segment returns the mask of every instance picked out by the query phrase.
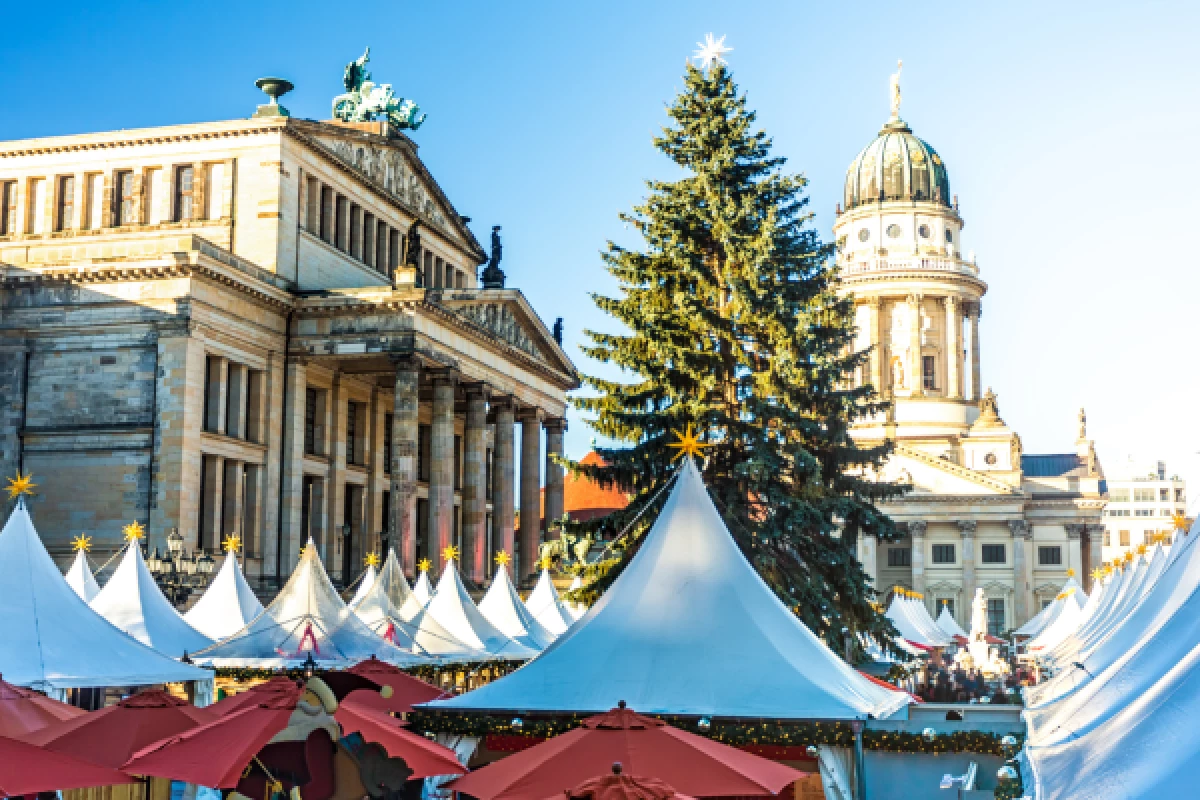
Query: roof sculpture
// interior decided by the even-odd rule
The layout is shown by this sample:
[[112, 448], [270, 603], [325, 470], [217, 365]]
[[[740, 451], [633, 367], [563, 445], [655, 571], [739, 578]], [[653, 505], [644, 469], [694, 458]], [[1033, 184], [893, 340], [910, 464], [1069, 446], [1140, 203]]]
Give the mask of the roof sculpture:
[[86, 602], [91, 602], [100, 591], [100, 587], [96, 581], [87, 560], [86, 551], [83, 547], [76, 549], [76, 555], [65, 577], [67, 584]]
[[[456, 639], [475, 651], [484, 653], [486, 658], [505, 660], [525, 660], [533, 657], [537, 651], [513, 640], [488, 621], [472, 601], [459, 576], [455, 560], [448, 551], [444, 557], [445, 567], [432, 598], [420, 619], [413, 621], [418, 624], [417, 643], [434, 653], [443, 644], [432, 640], [428, 627], [435, 622]], [[431, 622], [426, 622], [424, 616], [432, 617]]]
[[149, 570], [143, 558], [139, 536], [133, 535], [140, 531], [140, 526], [129, 526], [127, 530], [128, 538], [125, 554], [105, 586], [91, 602], [92, 609], [116, 626], [141, 642], [173, 658], [179, 658], [188, 653], [193, 653], [211, 645], [213, 640], [190, 625], [164, 595]]
[[483, 616], [505, 635], [534, 651], [541, 651], [555, 639], [555, 635], [540, 623], [524, 604], [510, 578], [507, 565], [498, 564], [492, 583], [478, 607]]
[[[908, 696], [874, 685], [838, 657], [782, 604], [742, 555], [716, 509], [692, 460], [685, 459], [667, 502], [630, 563], [587, 613], [532, 662], [503, 678], [455, 698], [428, 704], [430, 710], [561, 712], [606, 711], [621, 699], [647, 714], [715, 715], [735, 717], [783, 719], [846, 719], [888, 715], [909, 702]], [[754, 680], [746, 680], [747, 665], [753, 665]]]
[[80, 687], [148, 685], [169, 682], [211, 680], [211, 672], [175, 661], [125, 634], [91, 609], [66, 582], [44, 547], [22, 499], [18, 503], [0, 535], [0, 619], [4, 619], [4, 646], [0, 648], [0, 674], [12, 684], [44, 691]]
[[543, 568], [534, 589], [525, 600], [525, 605], [534, 618], [554, 636], [562, 635], [577, 618], [564, 604], [553, 584], [548, 570]]
[[256, 618], [265, 609], [248, 584], [244, 576], [236, 551], [229, 551], [226, 556], [224, 563], [202, 596], [190, 610], [184, 614], [184, 620], [214, 641], [223, 639], [239, 631]]
[[381, 660], [402, 666], [426, 663], [427, 659], [413, 654], [384, 641], [362, 622], [342, 600], [330, 581], [310, 539], [287, 583], [265, 610], [241, 630], [217, 644], [192, 655], [196, 662], [218, 666], [284, 667], [301, 665], [310, 657], [324, 667], [348, 666], [374, 655]]

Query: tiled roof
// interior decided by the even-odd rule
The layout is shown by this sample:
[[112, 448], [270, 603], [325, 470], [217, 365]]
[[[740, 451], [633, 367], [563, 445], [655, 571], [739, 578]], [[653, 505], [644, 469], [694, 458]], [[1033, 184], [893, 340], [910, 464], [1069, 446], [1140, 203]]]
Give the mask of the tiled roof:
[[[581, 476], [576, 476], [568, 472], [564, 480], [564, 510], [573, 520], [582, 521], [606, 515], [611, 512], [625, 508], [629, 502], [628, 496], [614, 486], [604, 487], [592, 480]], [[597, 453], [589, 452], [579, 463], [587, 465], [603, 465], [603, 461]], [[543, 490], [543, 511], [544, 509], [544, 488]]]
[[1075, 454], [1035, 454], [1035, 455], [1021, 455], [1021, 467], [1026, 477], [1051, 477], [1063, 475], [1082, 466], [1086, 466], [1086, 462], [1079, 456]]

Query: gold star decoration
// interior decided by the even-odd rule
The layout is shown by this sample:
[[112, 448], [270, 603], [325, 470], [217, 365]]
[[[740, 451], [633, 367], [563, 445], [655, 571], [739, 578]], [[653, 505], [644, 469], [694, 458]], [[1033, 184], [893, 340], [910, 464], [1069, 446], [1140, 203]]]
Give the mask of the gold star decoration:
[[704, 448], [711, 447], [712, 444], [700, 442], [694, 432], [692, 423], [688, 423], [686, 430], [682, 433], [677, 430], [672, 430], [672, 434], [676, 437], [677, 441], [666, 446], [678, 450], [672, 460], [673, 462], [683, 456], [696, 457], [701, 455]]
[[90, 551], [92, 540], [92, 538], [86, 534], [81, 534], [72, 539], [72, 546], [75, 551]]
[[548, 554], [539, 559], [538, 563], [538, 567], [543, 570], [549, 570], [553, 563], [552, 559]]
[[1104, 576], [1104, 570], [1100, 568], [1092, 569], [1091, 575], [1094, 581], [1101, 580]]
[[18, 470], [15, 478], [8, 479], [8, 486], [5, 488], [9, 495], [10, 499], [15, 499], [23, 495], [34, 495], [33, 489], [37, 487], [32, 481], [32, 474], [26, 473], [23, 477]]
[[503, 550], [501, 550], [494, 555], [494, 562], [499, 566], [506, 566], [511, 563], [511, 557], [509, 553]]
[[1068, 578], [1073, 577], [1076, 575], [1075, 571], [1073, 568], [1069, 568], [1066, 570], [1066, 574]]
[[1173, 528], [1181, 530], [1188, 530], [1192, 521], [1182, 514], [1175, 514], [1172, 518]]
[[126, 541], [131, 542], [137, 541], [145, 537], [145, 530], [139, 521], [136, 520], [123, 527], [123, 534]]
[[377, 567], [380, 565], [381, 561], [379, 554], [371, 551], [364, 559], [364, 566], [369, 567]]
[[451, 561], [459, 559], [459, 548], [452, 545], [443, 549], [442, 556], [444, 561]]
[[222, 546], [225, 552], [230, 553], [235, 553], [241, 550], [242, 546], [242, 541], [240, 536], [236, 534], [232, 534], [223, 539]]
[[315, 544], [310, 543], [303, 546], [300, 551], [299, 555], [302, 559], [311, 555], [315, 555]]
[[430, 559], [426, 558], [420, 560], [417, 564], [418, 570], [422, 572], [427, 572], [432, 568], [432, 563]]

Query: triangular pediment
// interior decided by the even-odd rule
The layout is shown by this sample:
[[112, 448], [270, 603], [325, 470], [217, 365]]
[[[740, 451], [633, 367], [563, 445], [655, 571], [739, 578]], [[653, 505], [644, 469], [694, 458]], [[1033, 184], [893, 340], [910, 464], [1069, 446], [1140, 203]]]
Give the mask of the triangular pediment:
[[417, 216], [424, 225], [434, 228], [456, 244], [475, 253], [481, 263], [486, 257], [485, 252], [425, 166], [415, 154], [415, 146], [405, 138], [393, 139], [331, 124], [310, 122], [302, 125], [311, 142]]
[[443, 293], [433, 301], [485, 334], [506, 344], [557, 370], [574, 375], [576, 369], [539, 317], [535, 314], [522, 294], [516, 290], [468, 290]]
[[909, 447], [897, 444], [881, 473], [883, 479], [892, 482], [909, 483], [915, 488], [907, 497], [912, 498], [916, 495], [1006, 495], [1014, 493], [1012, 487], [990, 476]]

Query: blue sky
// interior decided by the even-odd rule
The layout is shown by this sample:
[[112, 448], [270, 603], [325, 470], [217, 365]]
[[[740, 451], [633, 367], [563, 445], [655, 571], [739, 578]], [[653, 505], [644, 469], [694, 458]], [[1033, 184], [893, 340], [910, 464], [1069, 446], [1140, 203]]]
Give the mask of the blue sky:
[[[371, 45], [373, 75], [421, 105], [430, 118], [414, 136], [422, 157], [483, 242], [492, 223], [504, 225], [506, 272], [546, 320], [564, 316], [569, 350], [584, 370], [594, 369], [575, 348], [584, 327], [613, 327], [590, 303], [588, 291], [613, 291], [597, 255], [608, 238], [628, 238], [616, 216], [643, 196], [645, 179], [671, 173], [650, 142], [681, 83], [683, 63], [706, 32], [727, 36], [730, 66], [779, 152], [809, 177], [816, 224], [827, 237], [845, 168], [887, 117], [887, 77], [903, 57], [904, 118], [944, 156], [966, 225], [964, 249], [975, 251], [988, 289], [982, 321], [983, 378], [999, 395], [1001, 415], [1022, 434], [1027, 453], [1071, 450], [1079, 406], [1087, 407], [1090, 431], [1110, 474], [1127, 458], [1164, 459], [1200, 491], [1200, 419], [1193, 409], [1197, 390], [1197, 252], [1193, 244], [1199, 207], [1200, 67], [1194, 54], [1200, 10], [1197, 2], [817, 3], [803, 2], [391, 3], [77, 3], [20, 4], [6, 13], [7, 40], [0, 53], [0, 140], [248, 116], [262, 97], [252, 84], [259, 75], [283, 75], [298, 86], [283, 102], [297, 116], [326, 119], [345, 64]], [[567, 449], [577, 457], [586, 450], [592, 432], [573, 419]]]

